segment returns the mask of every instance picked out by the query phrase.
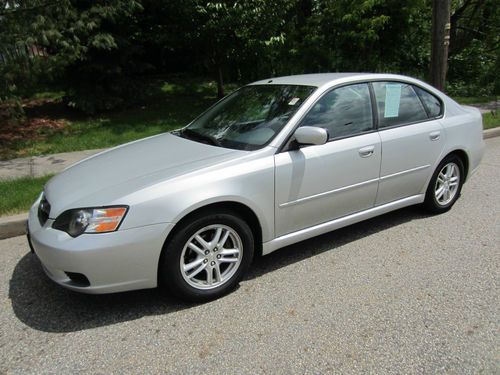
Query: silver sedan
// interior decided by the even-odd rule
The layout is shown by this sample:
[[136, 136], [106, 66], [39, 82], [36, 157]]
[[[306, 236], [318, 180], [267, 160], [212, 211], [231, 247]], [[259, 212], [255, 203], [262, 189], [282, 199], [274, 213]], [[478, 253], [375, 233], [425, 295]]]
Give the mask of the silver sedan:
[[217, 298], [233, 289], [241, 279], [256, 254], [264, 255], [287, 245], [406, 206], [420, 204], [432, 213], [442, 213], [451, 208], [460, 195], [462, 184], [474, 173], [483, 155], [482, 118], [476, 109], [460, 105], [434, 88], [418, 80], [399, 75], [338, 73], [290, 76], [259, 81], [243, 87], [221, 100], [182, 129], [122, 145], [77, 163], [50, 180], [30, 211], [28, 225], [30, 243], [49, 277], [66, 288], [87, 293], [106, 293], [163, 286], [180, 298], [201, 301]]

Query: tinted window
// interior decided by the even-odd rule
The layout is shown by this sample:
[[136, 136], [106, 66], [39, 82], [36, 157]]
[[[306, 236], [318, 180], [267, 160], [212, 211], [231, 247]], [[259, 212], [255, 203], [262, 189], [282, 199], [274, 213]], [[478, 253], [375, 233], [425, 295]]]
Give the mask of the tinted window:
[[378, 108], [379, 128], [421, 121], [427, 119], [427, 114], [419, 98], [411, 85], [405, 83], [395, 82], [374, 82], [373, 85]]
[[301, 126], [315, 126], [324, 128], [328, 130], [330, 139], [334, 138], [347, 136], [373, 130], [372, 111], [369, 90], [367, 84], [356, 84], [335, 89], [327, 93], [315, 104], [302, 121]]
[[435, 96], [424, 90], [418, 87], [414, 86], [414, 88], [417, 93], [424, 104], [430, 117], [433, 118], [439, 116], [441, 113], [441, 104], [439, 100]]

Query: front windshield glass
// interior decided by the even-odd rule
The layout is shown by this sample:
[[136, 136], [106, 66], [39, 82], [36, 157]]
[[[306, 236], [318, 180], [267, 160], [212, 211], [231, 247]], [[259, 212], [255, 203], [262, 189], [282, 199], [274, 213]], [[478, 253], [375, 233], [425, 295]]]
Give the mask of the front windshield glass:
[[316, 87], [293, 85], [253, 85], [243, 87], [227, 97], [199, 117], [188, 126], [177, 133], [182, 137], [218, 146], [242, 150], [253, 150], [258, 149], [266, 145], [278, 134], [308, 96], [314, 91]]

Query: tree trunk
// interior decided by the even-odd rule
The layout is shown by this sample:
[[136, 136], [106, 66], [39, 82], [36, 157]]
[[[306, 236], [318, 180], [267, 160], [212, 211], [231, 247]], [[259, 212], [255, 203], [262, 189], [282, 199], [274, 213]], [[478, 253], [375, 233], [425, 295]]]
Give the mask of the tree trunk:
[[219, 99], [224, 97], [225, 96], [224, 92], [223, 81], [222, 67], [221, 64], [217, 64], [217, 95]]
[[450, 0], [433, 0], [432, 23], [432, 42], [431, 53], [430, 76], [430, 80], [432, 85], [440, 90], [444, 91], [447, 71], [448, 50], [450, 34]]

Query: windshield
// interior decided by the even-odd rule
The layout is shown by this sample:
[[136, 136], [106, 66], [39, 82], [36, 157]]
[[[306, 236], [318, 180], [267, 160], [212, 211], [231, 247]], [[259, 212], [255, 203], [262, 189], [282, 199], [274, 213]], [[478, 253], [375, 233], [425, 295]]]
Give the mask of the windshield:
[[256, 150], [266, 145], [281, 131], [284, 126], [310, 94], [314, 91], [316, 87], [293, 85], [253, 85], [243, 87], [227, 97], [204, 113], [187, 127], [176, 133], [185, 138], [222, 147], [244, 150]]

